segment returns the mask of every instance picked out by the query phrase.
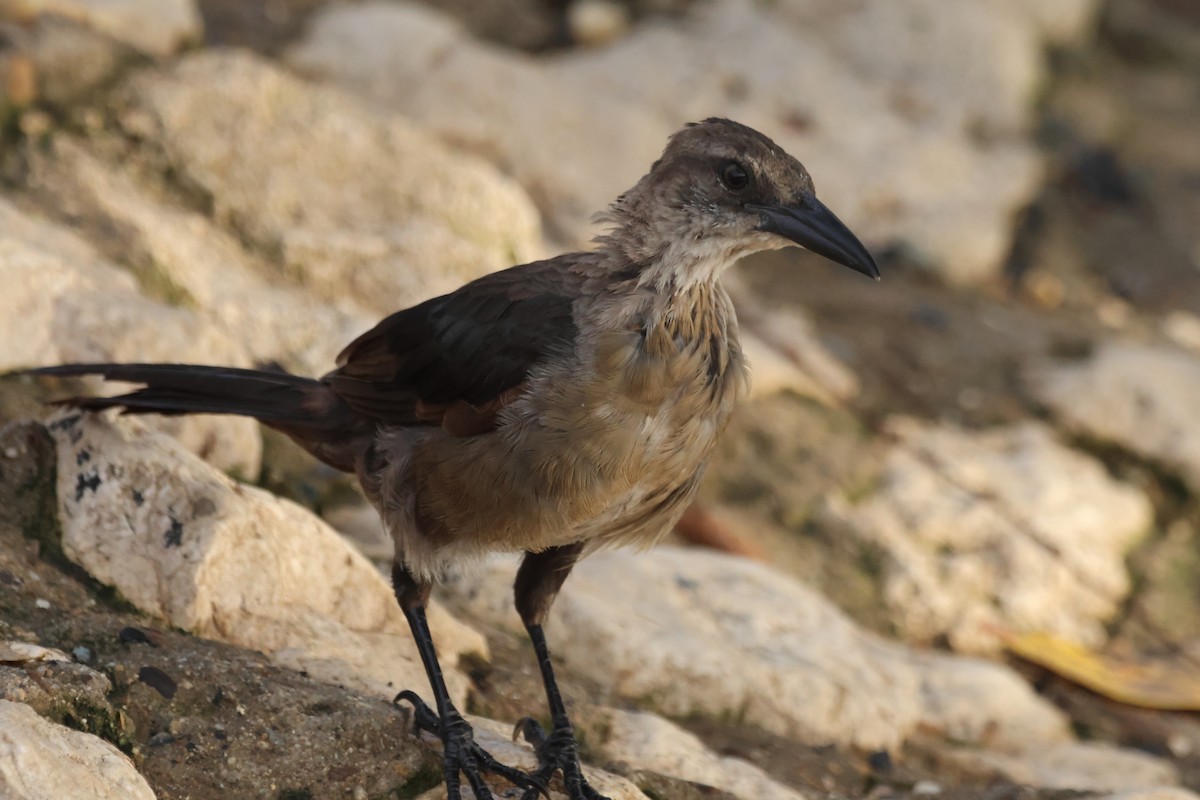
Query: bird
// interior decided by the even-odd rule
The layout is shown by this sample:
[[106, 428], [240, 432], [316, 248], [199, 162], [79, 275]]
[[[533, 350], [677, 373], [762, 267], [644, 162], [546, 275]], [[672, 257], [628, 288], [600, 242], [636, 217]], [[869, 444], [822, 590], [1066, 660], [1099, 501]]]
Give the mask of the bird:
[[[649, 171], [597, 218], [605, 227], [590, 250], [510, 267], [390, 315], [343, 348], [332, 371], [317, 379], [284, 372], [181, 364], [71, 364], [28, 370], [37, 375], [86, 376], [140, 385], [123, 395], [70, 397], [57, 403], [89, 411], [115, 408], [132, 414], [231, 414], [251, 417], [288, 435], [318, 460], [355, 476], [396, 544], [391, 580], [429, 680], [433, 707], [408, 689], [394, 699], [412, 704], [415, 727], [440, 737], [447, 796], [461, 800], [464, 780], [478, 800], [494, 797], [482, 776], [498, 774], [534, 800], [559, 773], [570, 800], [605, 800], [582, 773], [575, 733], [559, 689], [543, 627], [555, 598], [578, 559], [599, 548], [627, 544], [649, 546], [671, 528], [693, 499], [718, 437], [749, 384], [748, 365], [739, 345], [736, 315], [720, 277], [734, 263], [751, 253], [796, 245], [878, 280], [879, 268], [861, 241], [816, 196], [812, 179], [802, 164], [764, 134], [726, 118], [708, 118], [674, 132]], [[449, 571], [498, 551], [524, 553], [514, 583], [514, 602], [536, 655], [550, 713], [550, 730], [527, 717], [516, 726], [537, 753], [538, 767], [527, 771], [501, 764], [480, 746], [447, 690], [425, 613], [432, 586]]]

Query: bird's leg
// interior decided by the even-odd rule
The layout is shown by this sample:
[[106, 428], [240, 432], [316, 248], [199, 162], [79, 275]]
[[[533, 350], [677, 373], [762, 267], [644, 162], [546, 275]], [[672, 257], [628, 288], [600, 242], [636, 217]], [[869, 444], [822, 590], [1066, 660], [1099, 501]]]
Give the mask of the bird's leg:
[[430, 584], [417, 581], [402, 564], [393, 563], [393, 586], [396, 597], [407, 619], [433, 692], [437, 711], [433, 710], [412, 691], [402, 691], [393, 702], [406, 701], [414, 706], [414, 722], [417, 728], [438, 736], [443, 744], [443, 760], [448, 800], [461, 800], [460, 775], [465, 776], [477, 800], [492, 800], [493, 795], [482, 779], [482, 772], [497, 774], [535, 796], [539, 790], [537, 783], [520, 770], [501, 764], [474, 741], [473, 730], [453, 704], [444, 680], [426, 617], [425, 608], [431, 588]]
[[[570, 800], [607, 800], [587, 783], [580, 766], [577, 741], [556, 681], [542, 624], [562, 584], [582, 552], [582, 543], [552, 548], [538, 553], [527, 553], [518, 572], [514, 588], [515, 602], [534, 648], [544, 684], [551, 720], [551, 730], [547, 733], [533, 718], [527, 717], [517, 723], [517, 729], [536, 750], [540, 766], [531, 777], [538, 786], [545, 786], [557, 770], [562, 772], [565, 787]], [[533, 800], [535, 789], [528, 789], [522, 800]]]

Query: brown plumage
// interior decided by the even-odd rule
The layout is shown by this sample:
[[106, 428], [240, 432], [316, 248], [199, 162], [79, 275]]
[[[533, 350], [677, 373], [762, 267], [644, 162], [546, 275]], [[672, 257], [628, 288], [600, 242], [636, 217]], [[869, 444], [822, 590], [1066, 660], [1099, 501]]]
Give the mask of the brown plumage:
[[[580, 773], [571, 727], [554, 681], [541, 624], [575, 560], [599, 545], [652, 543], [674, 524], [693, 496], [714, 444], [748, 382], [732, 306], [718, 279], [742, 255], [795, 242], [868, 275], [879, 275], [868, 252], [816, 198], [805, 168], [766, 137], [734, 122], [713, 119], [677, 132], [648, 174], [615, 202], [604, 219], [610, 227], [593, 252], [569, 254], [487, 275], [448, 294], [394, 314], [345, 348], [334, 370], [318, 380], [277, 373], [179, 365], [69, 365], [40, 371], [63, 375], [96, 374], [145, 386], [115, 398], [76, 398], [65, 402], [87, 409], [120, 408], [133, 413], [229, 413], [251, 416], [290, 435], [319, 459], [356, 475], [396, 542], [395, 586], [435, 691], [436, 713], [409, 691], [401, 694], [417, 707], [417, 723], [442, 737], [450, 798], [460, 797], [459, 775], [466, 777], [477, 797], [490, 797], [479, 773], [495, 771], [525, 788], [528, 800], [560, 769], [572, 800], [598, 799]], [[530, 776], [497, 764], [478, 747], [445, 690], [423, 612], [430, 587], [445, 568], [499, 550], [526, 551], [514, 595], [539, 659], [555, 728], [546, 736], [529, 720], [522, 727], [537, 747], [542, 767]]]

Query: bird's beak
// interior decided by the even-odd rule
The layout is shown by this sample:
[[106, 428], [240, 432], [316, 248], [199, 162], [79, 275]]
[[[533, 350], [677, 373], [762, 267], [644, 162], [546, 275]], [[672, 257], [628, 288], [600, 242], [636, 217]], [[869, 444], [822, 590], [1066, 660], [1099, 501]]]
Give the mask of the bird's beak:
[[880, 272], [871, 255], [859, 240], [831, 211], [812, 195], [806, 195], [798, 205], [747, 205], [748, 209], [758, 211], [760, 215], [760, 230], [780, 235], [816, 253], [875, 279], [880, 279]]

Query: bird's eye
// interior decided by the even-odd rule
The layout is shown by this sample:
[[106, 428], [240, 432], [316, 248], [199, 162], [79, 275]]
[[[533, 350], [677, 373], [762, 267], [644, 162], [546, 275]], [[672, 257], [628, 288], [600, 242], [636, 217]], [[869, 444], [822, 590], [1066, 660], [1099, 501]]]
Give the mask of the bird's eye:
[[730, 161], [723, 163], [719, 169], [719, 177], [722, 183], [728, 190], [735, 191], [740, 191], [744, 189], [749, 185], [750, 179], [749, 173], [742, 165], [735, 161]]

